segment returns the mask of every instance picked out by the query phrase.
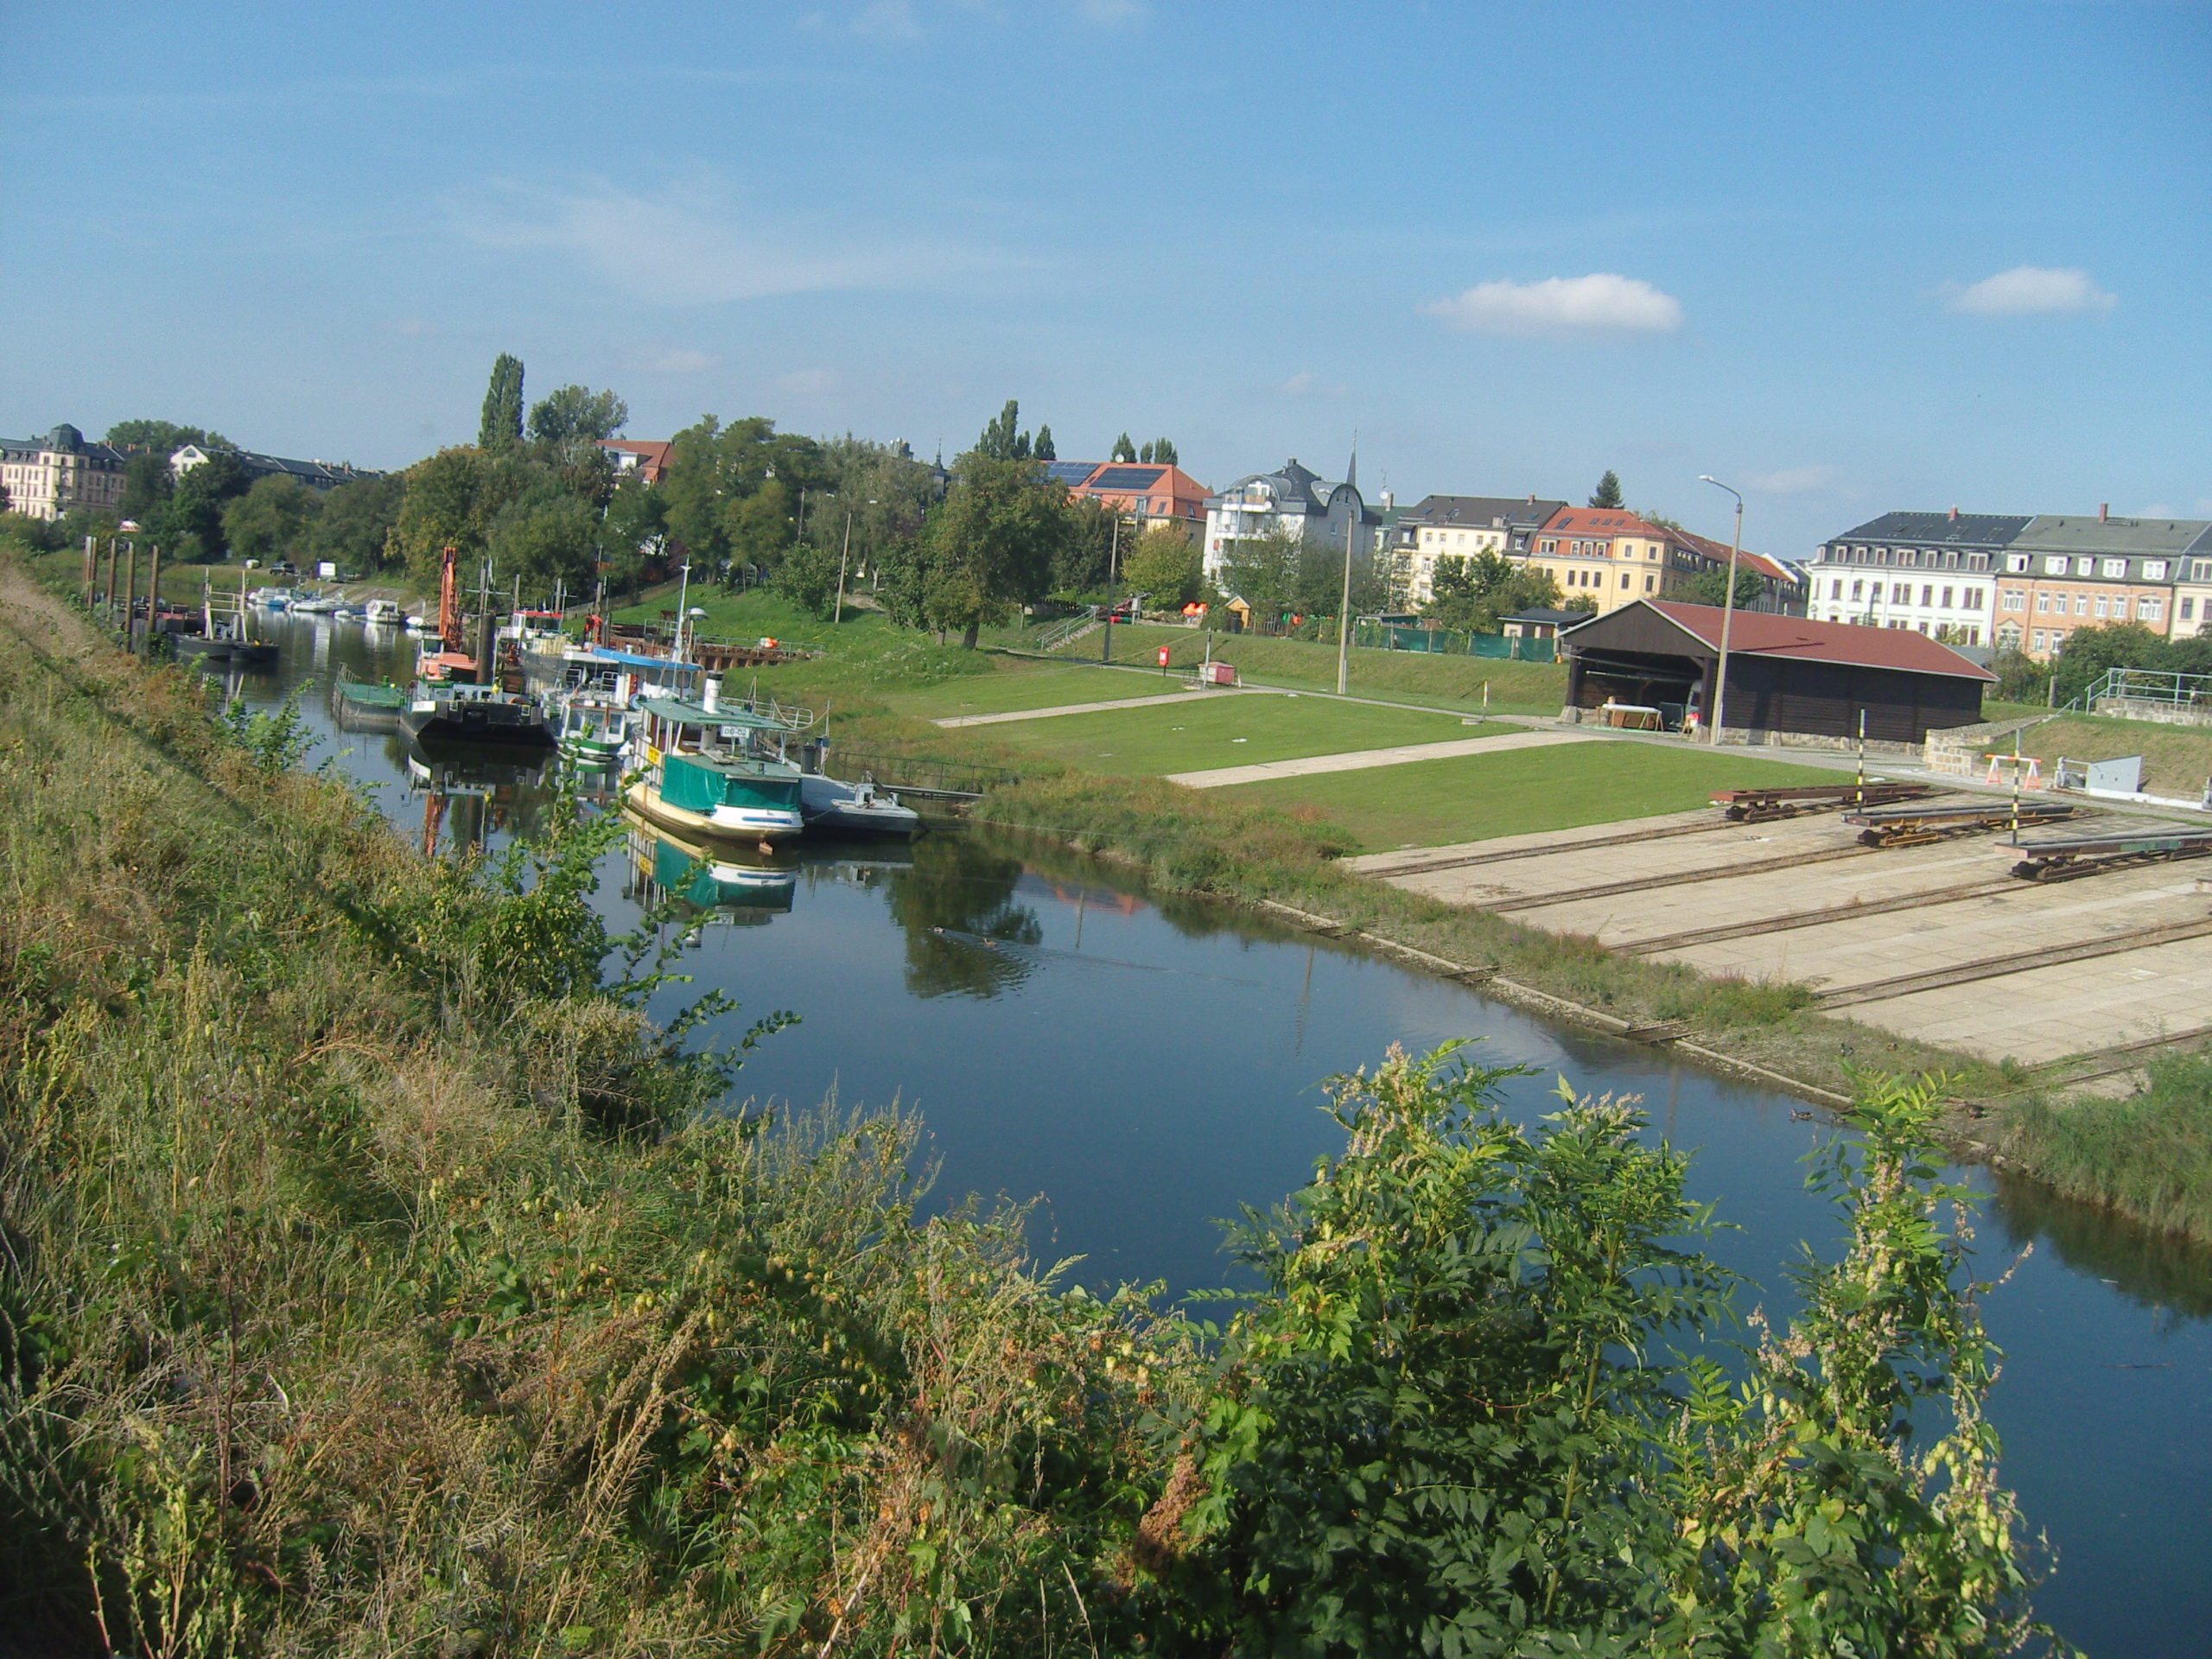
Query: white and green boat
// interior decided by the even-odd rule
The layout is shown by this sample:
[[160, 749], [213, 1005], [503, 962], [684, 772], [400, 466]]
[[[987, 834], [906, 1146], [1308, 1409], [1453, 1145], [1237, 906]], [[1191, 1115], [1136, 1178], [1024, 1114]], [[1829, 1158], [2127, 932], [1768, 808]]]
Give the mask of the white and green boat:
[[630, 807], [650, 823], [683, 835], [762, 841], [798, 835], [805, 825], [800, 805], [802, 768], [785, 757], [786, 741], [797, 728], [781, 719], [741, 706], [721, 706], [718, 682], [709, 679], [698, 702], [652, 696], [639, 700], [644, 774], [626, 793]]
[[637, 717], [629, 698], [610, 690], [589, 686], [573, 689], [556, 697], [556, 737], [561, 753], [571, 760], [584, 766], [607, 767], [619, 765], [632, 737]]

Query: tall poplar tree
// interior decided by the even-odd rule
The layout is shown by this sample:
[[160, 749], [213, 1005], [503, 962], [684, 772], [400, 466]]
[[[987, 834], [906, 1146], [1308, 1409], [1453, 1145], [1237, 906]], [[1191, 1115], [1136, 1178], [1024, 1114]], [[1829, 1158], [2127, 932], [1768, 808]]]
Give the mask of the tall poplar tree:
[[1043, 424], [1038, 429], [1033, 445], [1033, 458], [1040, 461], [1057, 461], [1056, 448], [1049, 424]]
[[494, 361], [482, 410], [478, 448], [486, 451], [507, 449], [521, 443], [524, 421], [524, 365], [519, 359], [503, 352]]
[[1109, 460], [1116, 462], [1132, 462], [1137, 461], [1137, 452], [1128, 433], [1124, 432], [1115, 441]]

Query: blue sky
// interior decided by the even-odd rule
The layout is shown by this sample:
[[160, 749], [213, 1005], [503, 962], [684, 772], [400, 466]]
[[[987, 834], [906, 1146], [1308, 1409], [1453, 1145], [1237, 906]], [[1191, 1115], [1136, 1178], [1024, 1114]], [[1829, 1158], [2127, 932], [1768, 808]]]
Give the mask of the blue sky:
[[1887, 508], [2212, 512], [2212, 9], [2202, 3], [1430, 6], [1179, 5], [1166, 0], [847, 0], [824, 4], [36, 6], [10, 0], [0, 93], [11, 183], [0, 195], [1, 430], [152, 415], [214, 426], [250, 448], [391, 467], [472, 435], [491, 358], [523, 356], [533, 397], [568, 380], [616, 388], [648, 437], [710, 412], [962, 448], [1007, 396], [1052, 426], [1063, 455], [1102, 454], [1116, 432], [1173, 436], [1187, 468], [1215, 487], [1293, 455], [1335, 475], [1357, 431], [1367, 491], [1583, 493], [1611, 465], [1636, 504], [1725, 536], [1727, 499], [1694, 479], [1710, 471], [1745, 489], [1748, 545], [1797, 557], [1824, 536]]

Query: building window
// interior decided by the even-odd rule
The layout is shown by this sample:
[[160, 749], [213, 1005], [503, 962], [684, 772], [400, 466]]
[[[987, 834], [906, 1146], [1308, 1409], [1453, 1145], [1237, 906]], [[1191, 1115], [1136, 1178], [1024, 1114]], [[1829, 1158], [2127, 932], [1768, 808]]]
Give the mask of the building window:
[[1954, 598], [1955, 591], [1953, 588], [1947, 586], [1942, 591], [1942, 606], [1945, 608], [1954, 607]]
[[1842, 578], [1835, 578], [1833, 583], [1832, 597], [1840, 601], [1844, 597], [1844, 583]]
[[1916, 566], [1919, 561], [1918, 552], [1914, 550], [1906, 549], [1898, 550], [1898, 562], [1901, 566], [1909, 567]]
[[2101, 594], [2095, 597], [2095, 614], [2099, 620], [2106, 620], [2108, 615], [2108, 599], [2107, 595]]
[[2193, 560], [2191, 565], [2191, 580], [2198, 582], [2212, 581], [2212, 560]]
[[2036, 610], [2040, 613], [2047, 613], [2050, 610], [2051, 595], [2046, 593], [2038, 593], [2036, 597]]
[[2007, 611], [2021, 611], [2025, 609], [2025, 594], [2020, 590], [2005, 590], [2003, 596], [2003, 608]]
[[1647, 575], [1644, 579], [1644, 591], [1648, 593], [1655, 590], [1656, 579], [1655, 575]]
[[2107, 558], [2102, 561], [2101, 575], [2107, 578], [2124, 579], [2126, 573], [2126, 561], [2123, 558]]
[[2193, 620], [2195, 601], [2194, 597], [2183, 597], [2179, 601], [2178, 619], [2183, 620]]
[[2063, 556], [2052, 556], [2047, 558], [2045, 563], [2046, 574], [2056, 575], [2064, 575], [2069, 574], [2069, 560]]
[[1864, 581], [1854, 581], [1852, 584], [1851, 597], [1855, 602], [1863, 597]]
[[1546, 554], [1555, 553], [1557, 545], [1555, 540], [1548, 539], [1540, 542], [1540, 551]]
[[1923, 585], [1921, 589], [1920, 603], [1924, 607], [1932, 607], [1934, 602], [1934, 589], [1932, 585]]
[[2088, 596], [2085, 594], [2078, 594], [2074, 596], [2074, 614], [2082, 616], [2088, 615]]
[[1900, 604], [1910, 603], [1911, 591], [1910, 584], [1897, 583], [1892, 585], [1891, 594], [1892, 602]]
[[2163, 620], [2163, 606], [2161, 599], [2145, 595], [2138, 600], [2137, 609], [2137, 617], [2139, 621], [2155, 623]]
[[1631, 586], [1632, 580], [1630, 575], [1624, 573], [1620, 578], [1620, 587], [1624, 590], [1629, 589]]
[[2043, 630], [2036, 630], [2033, 635], [2033, 648], [2037, 652], [2044, 651], [2048, 645], [2048, 633]]
[[2142, 578], [2146, 581], [2162, 582], [2167, 579], [2167, 562], [2163, 560], [2146, 561], [2142, 569]]

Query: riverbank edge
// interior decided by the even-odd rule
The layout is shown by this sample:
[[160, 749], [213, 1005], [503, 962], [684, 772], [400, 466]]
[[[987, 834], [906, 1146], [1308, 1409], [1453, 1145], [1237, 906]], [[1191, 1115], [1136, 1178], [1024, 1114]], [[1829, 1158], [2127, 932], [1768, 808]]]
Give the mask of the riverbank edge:
[[2152, 1230], [2212, 1243], [2212, 1170], [2196, 1119], [2146, 1108], [2129, 1124], [2133, 1101], [2066, 1096], [2062, 1087], [2037, 1087], [2032, 1068], [1993, 1063], [1814, 1011], [1807, 987], [1708, 977], [1688, 967], [1619, 956], [1591, 939], [1547, 932], [1410, 893], [1341, 866], [1342, 844], [1324, 821], [1219, 801], [1157, 779], [1071, 773], [989, 791], [970, 812], [971, 822], [1045, 837], [1073, 851], [1139, 870], [1158, 887], [1235, 904], [1309, 932], [1343, 939], [1529, 1012], [1599, 1033], [1666, 1048], [1713, 1072], [1783, 1090], [1833, 1112], [1848, 1113], [1854, 1071], [1905, 1071], [1942, 1075], [1949, 1103], [1942, 1128], [1945, 1146], [1961, 1161], [2033, 1179], [2064, 1198], [2100, 1205]]

